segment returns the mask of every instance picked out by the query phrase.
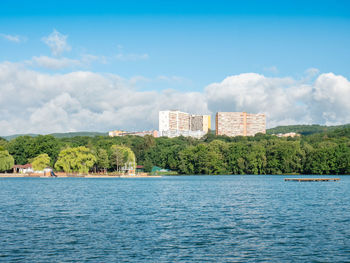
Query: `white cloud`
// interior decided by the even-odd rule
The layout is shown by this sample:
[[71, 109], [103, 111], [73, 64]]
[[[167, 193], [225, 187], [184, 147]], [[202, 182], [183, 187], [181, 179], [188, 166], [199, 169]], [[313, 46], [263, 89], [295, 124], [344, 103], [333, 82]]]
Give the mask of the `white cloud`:
[[347, 102], [350, 98], [350, 82], [345, 78], [341, 76], [337, 76], [332, 73], [322, 74], [312, 83], [307, 83], [289, 78], [268, 78], [262, 75], [251, 73], [228, 77], [219, 83], [214, 83], [206, 87], [205, 91], [208, 107], [212, 112], [221, 111], [245, 111], [255, 113], [266, 113], [268, 127], [273, 127], [278, 125], [297, 124], [309, 124], [314, 123], [332, 125], [330, 124], [350, 123], [350, 106]]
[[149, 55], [146, 53], [142, 54], [138, 54], [130, 53], [128, 54], [120, 53], [115, 56], [116, 60], [123, 61], [132, 61], [145, 60], [149, 59]]
[[122, 50], [124, 50], [124, 48], [122, 45], [118, 44], [117, 47], [118, 53], [119, 54], [115, 55], [115, 59], [121, 61], [132, 61], [145, 60], [149, 59], [149, 55], [146, 53], [141, 54], [133, 53], [126, 53]]
[[342, 76], [338, 76], [332, 73], [320, 74], [313, 82], [305, 82], [290, 78], [270, 78], [259, 74], [251, 73], [242, 74], [228, 77], [221, 82], [208, 85], [202, 92], [188, 92], [166, 89], [159, 91], [138, 91], [138, 82], [150, 81], [139, 75], [128, 80], [113, 74], [101, 74], [85, 71], [77, 71], [66, 74], [46, 74], [27, 69], [22, 65], [11, 63], [0, 63], [0, 135], [7, 135], [17, 133], [44, 133], [75, 131], [106, 131], [114, 129], [137, 130], [156, 129], [158, 125], [158, 110], [177, 109], [193, 113], [214, 115], [218, 111], [243, 111], [255, 113], [261, 112], [266, 113], [268, 126], [304, 123], [335, 124], [350, 122], [350, 105], [348, 101], [350, 97], [350, 81]]
[[56, 58], [45, 56], [40, 56], [38, 57], [33, 57], [32, 60], [27, 62], [29, 64], [34, 66], [41, 67], [54, 70], [68, 68], [80, 66], [82, 66], [82, 65], [81, 61], [73, 59], [65, 58]]
[[320, 73], [319, 69], [315, 68], [310, 68], [304, 71], [304, 75], [301, 81], [308, 82], [315, 80]]
[[348, 122], [350, 122], [350, 106], [349, 102], [350, 98], [350, 83], [347, 79], [342, 76], [337, 76], [332, 73], [326, 74], [321, 74], [316, 80], [312, 88], [310, 95], [309, 107], [312, 111], [311, 110], [311, 115], [313, 120], [318, 123], [324, 123], [328, 125], [338, 124]]
[[37, 72], [12, 63], [1, 63], [0, 68], [0, 100], [1, 126], [0, 135], [6, 135], [16, 133], [44, 133], [88, 130], [93, 131], [105, 131], [116, 129], [138, 130], [143, 129], [156, 129], [158, 125], [158, 111], [169, 107], [194, 112], [208, 112], [203, 94], [194, 92], [185, 93], [172, 90], [156, 91], [138, 91], [134, 89], [129, 80], [110, 74], [99, 74], [83, 71], [79, 71], [66, 74], [46, 74]]
[[27, 39], [25, 37], [17, 35], [1, 34], [0, 35], [1, 37], [9, 41], [17, 43], [23, 42]]
[[68, 36], [66, 35], [61, 34], [61, 33], [54, 29], [52, 33], [46, 37], [44, 37], [43, 36], [42, 41], [49, 46], [53, 55], [56, 56], [60, 55], [65, 51], [70, 51], [71, 49], [71, 47], [67, 44], [67, 40]]
[[103, 64], [107, 64], [108, 60], [105, 56], [98, 56], [90, 54], [85, 54], [81, 56], [81, 62], [85, 64], [91, 64], [93, 62], [98, 62]]
[[149, 78], [147, 78], [143, 76], [135, 76], [131, 78], [130, 78], [129, 82], [131, 85], [135, 85], [139, 83], [147, 83], [153, 81]]
[[84, 54], [78, 59], [73, 59], [65, 57], [61, 57], [57, 58], [58, 57], [40, 56], [35, 56], [30, 60], [29, 60], [22, 62], [22, 64], [36, 68], [36, 67], [48, 69], [53, 70], [70, 69], [75, 68], [85, 68], [89, 67], [92, 63], [97, 62], [104, 64], [106, 63], [106, 61], [105, 57], [101, 56], [96, 56], [89, 54]]
[[315, 68], [310, 68], [305, 71], [305, 72], [308, 77], [313, 77], [319, 74], [319, 69]]
[[[278, 121], [286, 119], [302, 118], [304, 107], [302, 106], [295, 105], [294, 102], [299, 99], [300, 95], [299, 87], [293, 87], [297, 83], [293, 79], [287, 78], [268, 78], [262, 75], [251, 73], [247, 73], [229, 77], [225, 79], [220, 83], [215, 83], [206, 87], [205, 92], [209, 107], [213, 112], [222, 111], [244, 111], [254, 113], [266, 113], [270, 120]], [[290, 111], [292, 107], [294, 111]]]
[[276, 66], [272, 66], [270, 67], [265, 67], [264, 70], [266, 72], [274, 74], [278, 74], [279, 72], [278, 68]]
[[161, 75], [157, 77], [157, 80], [169, 82], [181, 82], [188, 81], [188, 80], [182, 77], [176, 76], [169, 76]]

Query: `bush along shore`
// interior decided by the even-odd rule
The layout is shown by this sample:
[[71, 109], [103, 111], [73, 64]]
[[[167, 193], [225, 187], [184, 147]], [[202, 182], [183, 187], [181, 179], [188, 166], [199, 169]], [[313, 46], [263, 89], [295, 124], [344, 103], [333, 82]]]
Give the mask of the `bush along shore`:
[[51, 135], [40, 135], [35, 137], [21, 136], [11, 140], [0, 139], [0, 172], [11, 171], [14, 164], [22, 164], [32, 163], [37, 168], [53, 167], [56, 172], [79, 173], [91, 173], [122, 172], [123, 167], [140, 165], [142, 172], [150, 173], [154, 165], [168, 170], [163, 174], [319, 174], [350, 174], [350, 128], [345, 127], [302, 136], [282, 138], [272, 135], [258, 134], [253, 137], [235, 137], [217, 136], [209, 133], [201, 139], [197, 139], [186, 137], [168, 138], [164, 137], [156, 138], [149, 136], [142, 137], [134, 136], [117, 137], [97, 136], [93, 137], [81, 136], [66, 138], [57, 138]]

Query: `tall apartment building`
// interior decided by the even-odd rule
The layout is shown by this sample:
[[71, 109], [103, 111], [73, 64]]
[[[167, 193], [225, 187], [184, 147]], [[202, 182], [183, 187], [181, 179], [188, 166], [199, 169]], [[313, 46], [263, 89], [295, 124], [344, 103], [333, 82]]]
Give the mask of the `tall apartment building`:
[[266, 133], [266, 119], [265, 114], [251, 114], [244, 112], [218, 112], [216, 115], [216, 135], [239, 136], [253, 136], [258, 133]]
[[159, 111], [159, 136], [176, 137], [181, 135], [184, 136], [189, 136], [199, 138], [206, 134], [211, 127], [210, 122], [210, 115], [191, 115], [191, 114], [179, 111], [173, 111], [167, 110], [169, 111]]
[[202, 131], [206, 133], [208, 132], [211, 127], [211, 116], [209, 115], [191, 115], [190, 118], [190, 130], [193, 131]]

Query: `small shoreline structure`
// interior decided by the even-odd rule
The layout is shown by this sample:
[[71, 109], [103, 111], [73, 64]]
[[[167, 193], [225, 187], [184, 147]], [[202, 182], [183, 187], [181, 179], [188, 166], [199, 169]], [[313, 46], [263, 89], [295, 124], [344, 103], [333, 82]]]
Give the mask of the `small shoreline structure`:
[[113, 174], [109, 175], [105, 174], [101, 175], [97, 174], [68, 174], [61, 172], [56, 172], [55, 174], [56, 176], [47, 175], [34, 173], [25, 173], [27, 174], [19, 173], [14, 174], [12, 173], [0, 173], [0, 178], [68, 178], [66, 177], [73, 178], [160, 178], [163, 176], [159, 175], [149, 175], [145, 173], [142, 173], [134, 175], [125, 175]]
[[340, 178], [285, 178], [284, 181], [288, 181], [301, 182], [323, 182], [336, 181], [340, 181]]

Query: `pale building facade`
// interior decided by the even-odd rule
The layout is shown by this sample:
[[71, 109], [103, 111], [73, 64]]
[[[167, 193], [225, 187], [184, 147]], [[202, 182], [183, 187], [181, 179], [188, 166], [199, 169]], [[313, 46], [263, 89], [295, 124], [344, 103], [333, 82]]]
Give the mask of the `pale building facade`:
[[126, 136], [129, 135], [138, 136], [145, 137], [143, 136], [149, 135], [155, 137], [155, 138], [158, 137], [158, 131], [154, 130], [149, 131], [131, 132], [116, 130], [114, 131], [110, 131], [109, 134], [110, 137]]
[[266, 133], [266, 119], [265, 114], [252, 114], [244, 112], [218, 112], [216, 115], [216, 135], [237, 136], [253, 136], [258, 133]]
[[201, 138], [203, 136], [209, 131], [210, 127], [210, 115], [192, 115], [188, 113], [183, 112], [179, 111], [170, 110], [166, 111], [159, 111], [159, 136], [175, 137], [180, 136], [189, 136], [197, 138]]
[[294, 132], [290, 132], [288, 133], [280, 133], [276, 135], [277, 134], [272, 134], [278, 137], [293, 137], [291, 138], [295, 137], [299, 137], [302, 135]]

